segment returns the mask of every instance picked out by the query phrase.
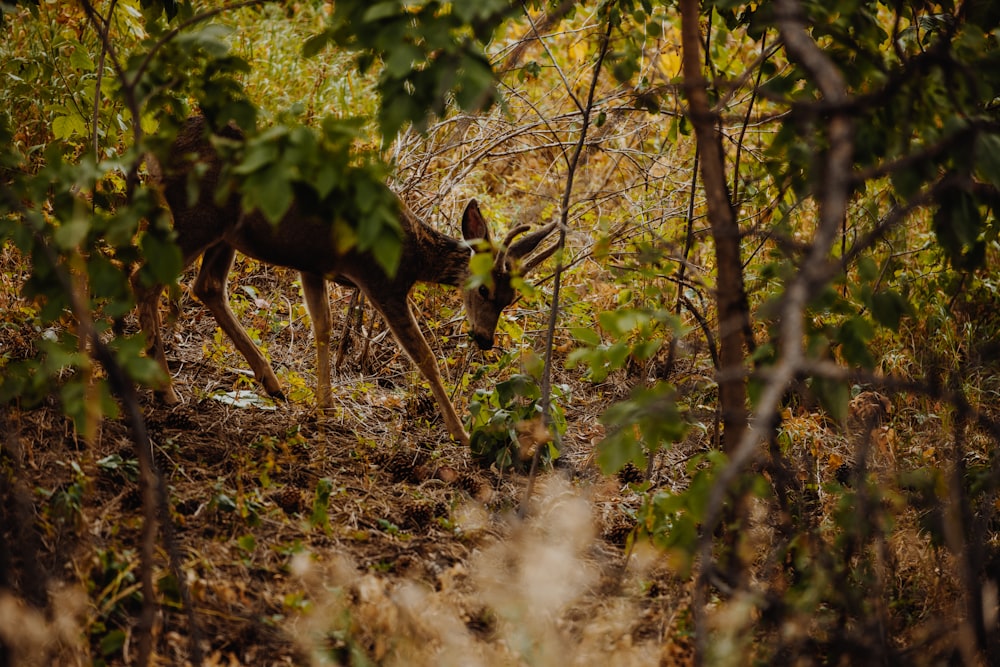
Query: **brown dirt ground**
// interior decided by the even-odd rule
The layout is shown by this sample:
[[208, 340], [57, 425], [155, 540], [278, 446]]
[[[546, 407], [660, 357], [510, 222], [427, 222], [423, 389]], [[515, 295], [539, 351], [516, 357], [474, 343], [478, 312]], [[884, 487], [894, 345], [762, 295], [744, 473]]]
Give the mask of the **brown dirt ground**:
[[[633, 558], [626, 573], [624, 548], [637, 498], [625, 485], [626, 477], [604, 478], [592, 463], [592, 445], [602, 433], [596, 418], [605, 403], [625, 389], [609, 382], [598, 391], [567, 376], [556, 379], [573, 385], [575, 396], [566, 406], [570, 426], [556, 471], [543, 474], [526, 523], [514, 518], [525, 493], [526, 477], [479, 467], [448, 438], [427, 390], [369, 310], [334, 385], [336, 409], [319, 416], [311, 406], [312, 341], [305, 318], [288, 317], [299, 301], [289, 273], [249, 263], [239, 267], [235, 293], [250, 285], [261, 300], [240, 314], [243, 323], [267, 332], [277, 319], [292, 321], [261, 335], [280, 378], [298, 385], [305, 397], [268, 408], [230, 406], [210, 397], [216, 390], [260, 389], [236, 368], [246, 368], [227, 341], [213, 343], [215, 321], [182, 290], [182, 308], [168, 335], [169, 356], [182, 405], [164, 408], [147, 393], [142, 400], [158, 464], [169, 487], [173, 521], [209, 664], [319, 664], [320, 657], [344, 662], [353, 650], [385, 664], [435, 664], [450, 650], [460, 664], [519, 664], [515, 617], [541, 613], [531, 650], [556, 658], [551, 664], [591, 664], [614, 654], [617, 664], [686, 664], [689, 654], [684, 631], [688, 593], [659, 559]], [[136, 459], [130, 435], [122, 420], [106, 420], [95, 443], [81, 443], [54, 403], [32, 410], [9, 413], [8, 441], [17, 444], [23, 480], [45, 518], [38, 558], [51, 578], [82, 594], [66, 611], [88, 638], [75, 647], [71, 631], [60, 649], [46, 649], [70, 665], [98, 657], [106, 631], [123, 630], [124, 648], [107, 655], [111, 665], [133, 659], [142, 505], [135, 474], [100, 460], [117, 453], [126, 462]], [[168, 578], [160, 581], [162, 604], [155, 633], [159, 664], [183, 664], [190, 628]], [[442, 323], [425, 318], [425, 330], [442, 357], [462, 355], [459, 318]], [[706, 444], [695, 439], [661, 456], [655, 483], [670, 486], [669, 470], [683, 471], [682, 460]], [[49, 493], [69, 490], [83, 478], [79, 512], [55, 512]], [[309, 521], [321, 480], [330, 482], [329, 523]], [[544, 582], [571, 581], [549, 598], [532, 599], [533, 576]], [[574, 511], [560, 509], [563, 497], [584, 499], [585, 517], [561, 529]], [[426, 312], [455, 304], [455, 296], [433, 292], [418, 305]], [[334, 315], [342, 321], [348, 294], [337, 293]], [[162, 546], [156, 562], [158, 578], [169, 572]], [[554, 555], [536, 548], [557, 543], [574, 547]]]

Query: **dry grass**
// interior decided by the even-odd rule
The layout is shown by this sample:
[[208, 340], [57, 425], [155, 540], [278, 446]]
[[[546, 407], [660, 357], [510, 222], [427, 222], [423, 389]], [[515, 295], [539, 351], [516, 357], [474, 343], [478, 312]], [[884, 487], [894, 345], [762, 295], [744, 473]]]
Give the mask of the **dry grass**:
[[[545, 476], [525, 522], [513, 516], [524, 495], [524, 477], [475, 468], [465, 451], [447, 441], [435, 410], [389, 337], [379, 337], [380, 323], [365, 318], [371, 371], [359, 372], [359, 337], [337, 382], [338, 405], [331, 414], [317, 415], [306, 398], [269, 409], [231, 407], [210, 397], [219, 390], [256, 389], [243, 374], [226, 370], [243, 364], [225, 344], [221, 360], [212, 339], [215, 321], [183, 295], [169, 350], [183, 404], [171, 410], [146, 402], [150, 431], [170, 489], [179, 542], [211, 664], [345, 664], [352, 651], [380, 664], [585, 665], [690, 664], [690, 585], [671, 571], [661, 553], [641, 547], [627, 559], [623, 541], [641, 497], [614, 478], [601, 477], [592, 463], [594, 443], [601, 433], [594, 420], [623, 377], [594, 388], [562, 370], [556, 379], [574, 387], [566, 449], [559, 468]], [[77, 601], [53, 621], [25, 614], [23, 640], [46, 633], [40, 656], [81, 663], [100, 649], [77, 634], [102, 625], [126, 632], [124, 651], [111, 663], [127, 660], [135, 601], [129, 579], [114, 580], [108, 559], [132, 578], [138, 571], [133, 552], [141, 519], [137, 484], [97, 462], [109, 455], [132, 456], [128, 434], [121, 422], [106, 421], [96, 443], [79, 443], [55, 404], [37, 410], [8, 412], [8, 433], [17, 435], [24, 487], [63, 491], [82, 477], [87, 480], [78, 514], [59, 515], [52, 501], [37, 495], [47, 526], [39, 556], [53, 583]], [[942, 628], [927, 625], [956, 599], [948, 563], [916, 527], [903, 525], [888, 538], [885, 577], [912, 600], [908, 639], [940, 643]], [[830, 461], [850, 453], [849, 439], [804, 413], [785, 425], [802, 455], [800, 472], [826, 483], [837, 474]], [[290, 325], [264, 337], [279, 374], [311, 387], [312, 353], [308, 322], [290, 317]], [[719, 632], [718, 665], [745, 651], [756, 616], [747, 599], [737, 598], [715, 603], [708, 612]], [[708, 445], [707, 433], [661, 454], [653, 479], [655, 488], [683, 489], [685, 460]], [[187, 625], [183, 614], [167, 603], [157, 628], [157, 653], [176, 665], [186, 654]], [[240, 275], [270, 304], [294, 304], [295, 286], [283, 273], [249, 264]], [[764, 503], [748, 549], [765, 557], [774, 547], [773, 517]], [[309, 522], [320, 480], [330, 482], [329, 524]], [[877, 452], [870, 463], [875, 474], [891, 480], [894, 462]], [[456, 354], [457, 331], [435, 338], [441, 358]], [[792, 616], [786, 632], [809, 635], [809, 622]], [[773, 577], [773, 565], [760, 562], [759, 576]], [[818, 521], [834, 510], [820, 502]], [[266, 308], [262, 319], [278, 317]]]
[[[640, 471], [604, 478], [594, 464], [594, 447], [605, 434], [597, 418], [609, 405], [658, 375], [660, 359], [631, 364], [597, 385], [561, 365], [573, 343], [567, 326], [594, 326], [594, 314], [624, 306], [672, 306], [670, 280], [643, 272], [637, 244], [645, 240], [668, 255], [682, 234], [692, 151], [683, 138], [663, 151], [664, 118], [630, 110], [631, 92], [608, 84], [599, 91], [609, 117], [594, 136], [574, 190], [561, 319], [555, 338], [555, 381], [571, 389], [564, 407], [569, 425], [556, 471], [545, 473], [525, 521], [514, 516], [525, 495], [525, 477], [478, 467], [448, 439], [420, 378], [369, 309], [358, 329], [346, 322], [349, 293], [335, 290], [336, 331], [348, 331], [349, 352], [334, 382], [335, 408], [322, 415], [311, 408], [315, 366], [310, 329], [293, 273], [241, 260], [230, 285], [239, 318], [258, 334], [292, 400], [284, 405], [237, 407], [212, 398], [221, 391], [260, 391], [208, 313], [182, 288], [167, 344], [182, 405], [169, 409], [143, 398], [155, 450], [170, 490], [173, 518], [210, 664], [562, 665], [682, 665], [691, 663], [691, 581], [671, 569], [671, 556], [640, 542], [625, 550], [644, 496], [629, 487]], [[81, 443], [52, 398], [35, 410], [13, 404], [3, 409], [4, 446], [18, 481], [4, 498], [19, 497], [38, 514], [23, 524], [38, 527], [38, 542], [21, 544], [46, 579], [54, 614], [40, 614], [8, 595], [0, 597], [0, 637], [17, 639], [19, 664], [88, 664], [101, 655], [101, 641], [116, 629], [124, 633], [121, 650], [108, 652], [108, 663], [125, 664], [132, 658], [141, 503], [135, 478], [105, 457], [132, 458], [132, 444], [123, 422], [108, 420], [93, 443]], [[508, 106], [484, 116], [450, 116], [422, 137], [404, 135], [388, 154], [397, 167], [393, 187], [409, 205], [441, 229], [455, 233], [458, 213], [470, 197], [479, 197], [497, 232], [515, 223], [547, 221], [556, 215], [575, 118], [564, 89], [548, 80], [518, 83], [512, 73], [507, 79]], [[893, 413], [876, 426], [869, 441], [867, 465], [897, 523], [878, 544], [877, 576], [893, 603], [888, 631], [898, 646], [913, 647], [913, 665], [948, 658], [961, 613], [955, 564], [944, 549], [933, 546], [916, 510], [904, 509], [896, 480], [899, 470], [948, 462], [947, 409], [920, 399], [892, 396]], [[713, 598], [706, 612], [714, 634], [713, 663], [742, 664], [777, 637], [795, 647], [823, 634], [822, 605], [789, 610], [780, 628], [766, 627], [760, 612], [767, 594], [780, 596], [802, 582], [786, 582], [781, 514], [770, 497], [755, 504], [744, 550], [755, 594]], [[462, 412], [476, 388], [489, 388], [540, 351], [551, 298], [551, 276], [541, 274], [539, 297], [524, 299], [506, 313], [497, 339], [514, 361], [500, 368], [498, 353], [479, 355], [464, 340], [461, 306], [453, 292], [422, 287], [412, 301]], [[258, 41], [241, 36], [236, 47], [258, 66], [246, 85], [276, 113], [301, 101], [305, 118], [374, 103], [341, 59], [295, 61], [288, 47], [320, 18], [310, 13], [302, 23]], [[829, 551], [836, 538], [837, 495], [826, 487], [854, 462], [866, 434], [830, 422], [815, 405], [802, 402], [784, 414], [781, 443], [795, 479], [811, 490], [800, 509], [814, 525], [815, 553]], [[688, 333], [673, 375], [695, 426], [683, 442], [659, 454], [651, 469], [650, 491], [682, 491], [690, 481], [687, 462], [710, 447], [714, 436], [713, 372], [695, 321], [685, 314]], [[25, 273], [25, 261], [5, 246], [0, 286], [0, 350], [7, 360], [35, 354], [33, 310], [16, 295]], [[166, 579], [155, 642], [161, 664], [184, 664], [189, 626]], [[582, 14], [556, 41], [555, 58], [574, 82], [589, 74], [575, 65], [577, 33], [594, 25]], [[711, 303], [711, 246], [701, 243], [689, 260], [692, 290]], [[331, 489], [326, 519], [312, 520], [315, 498], [324, 487]], [[973, 436], [971, 449], [984, 460], [991, 444]], [[912, 367], [914, 349], [899, 345], [898, 362]], [[492, 53], [500, 61], [514, 42], [498, 40]], [[674, 47], [664, 39], [655, 52], [669, 62]], [[823, 661], [803, 648], [802, 665]], [[536, 43], [522, 57], [543, 59]], [[168, 572], [161, 552], [157, 574]], [[242, 30], [259, 15], [237, 21]], [[768, 297], [765, 284], [752, 298]]]
[[[165, 408], [144, 397], [149, 429], [170, 490], [177, 536], [207, 648], [222, 664], [320, 664], [350, 647], [386, 664], [457, 664], [474, 655], [484, 664], [547, 664], [571, 654], [574, 664], [592, 664], [598, 655], [626, 664], [654, 664], [680, 607], [667, 593], [681, 588], [670, 572], [649, 565], [620, 577], [624, 559], [620, 530], [614, 544], [595, 538], [622, 520], [621, 503], [635, 503], [636, 495], [595, 471], [591, 448], [601, 432], [595, 421], [610, 385], [598, 393], [562, 370], [556, 380], [574, 386], [573, 400], [565, 406], [572, 422], [560, 471], [548, 474], [526, 523], [512, 516], [523, 497], [525, 478], [474, 467], [467, 452], [447, 440], [434, 405], [379, 320], [367, 312], [335, 384], [336, 408], [320, 416], [311, 407], [313, 356], [309, 322], [299, 313], [297, 287], [290, 273], [249, 262], [240, 266], [231, 291], [245, 325], [261, 331], [262, 342], [286, 385], [303, 388], [300, 399], [268, 409], [234, 407], [211, 398], [221, 392], [259, 389], [240, 369], [245, 365], [225, 339], [215, 340], [215, 320], [182, 289], [167, 339], [181, 406]], [[70, 591], [86, 600], [86, 611], [70, 613], [76, 631], [121, 628], [126, 636], [118, 661], [129, 657], [137, 566], [133, 551], [141, 521], [138, 485], [125, 472], [97, 463], [112, 455], [133, 459], [127, 429], [117, 420], [105, 422], [95, 443], [79, 442], [53, 402], [34, 410], [8, 412], [8, 451], [18, 451], [24, 486], [60, 493], [85, 479], [79, 506], [62, 516], [40, 495], [46, 518], [40, 557], [54, 583], [66, 572]], [[157, 653], [176, 663], [185, 653], [186, 619], [168, 604], [157, 625]], [[468, 355], [456, 319], [430, 326], [440, 359]], [[64, 649], [40, 648], [40, 655], [78, 662], [100, 649], [70, 632]], [[332, 487], [327, 525], [308, 521], [321, 479]], [[415, 304], [426, 314], [440, 303], [454, 304], [456, 295], [434, 291]], [[513, 310], [512, 318], [539, 317], [538, 312]], [[49, 631], [30, 615], [23, 618], [41, 633]], [[242, 286], [253, 286], [257, 300], [250, 303]], [[26, 339], [12, 354], [30, 354]], [[475, 357], [456, 366], [481, 364]]]

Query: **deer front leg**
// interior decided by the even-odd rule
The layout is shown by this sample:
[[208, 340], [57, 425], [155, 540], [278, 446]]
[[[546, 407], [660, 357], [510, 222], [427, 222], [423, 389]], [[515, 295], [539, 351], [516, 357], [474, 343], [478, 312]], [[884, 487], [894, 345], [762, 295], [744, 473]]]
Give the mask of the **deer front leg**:
[[317, 365], [316, 370], [317, 382], [316, 391], [317, 403], [320, 408], [332, 407], [330, 341], [332, 325], [327, 282], [322, 275], [302, 272], [301, 277], [305, 304], [313, 324], [314, 335], [317, 352]]
[[194, 293], [209, 309], [222, 329], [229, 337], [246, 360], [268, 394], [283, 399], [284, 395], [279, 382], [272, 368], [236, 318], [229, 305], [227, 283], [236, 250], [223, 242], [209, 248], [203, 256], [201, 266], [194, 285]]
[[387, 303], [379, 300], [368, 294], [370, 301], [380, 310], [393, 334], [427, 380], [441, 411], [447, 428], [454, 439], [465, 445], [469, 445], [470, 439], [445, 389], [437, 361], [425, 339], [405, 300], [400, 303]]

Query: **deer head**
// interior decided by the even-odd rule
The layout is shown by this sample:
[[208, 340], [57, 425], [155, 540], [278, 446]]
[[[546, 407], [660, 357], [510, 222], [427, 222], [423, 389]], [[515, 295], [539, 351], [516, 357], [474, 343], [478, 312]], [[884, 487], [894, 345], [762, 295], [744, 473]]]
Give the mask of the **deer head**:
[[471, 289], [463, 285], [463, 297], [471, 330], [471, 336], [481, 350], [493, 349], [495, 331], [500, 314], [516, 298], [516, 291], [512, 284], [512, 278], [525, 276], [556, 251], [557, 245], [553, 245], [522, 262], [534, 249], [558, 227], [558, 222], [554, 222], [515, 241], [514, 239], [530, 229], [530, 225], [519, 225], [510, 230], [499, 247], [493, 244], [488, 227], [475, 200], [471, 200], [463, 213], [462, 226], [463, 238], [475, 252], [490, 252], [493, 257], [493, 265], [489, 280]]

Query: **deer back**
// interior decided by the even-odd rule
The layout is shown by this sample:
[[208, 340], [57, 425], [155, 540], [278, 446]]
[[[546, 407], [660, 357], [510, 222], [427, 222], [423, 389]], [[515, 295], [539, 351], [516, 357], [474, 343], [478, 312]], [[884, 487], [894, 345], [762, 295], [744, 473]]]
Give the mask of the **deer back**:
[[[333, 227], [307, 192], [297, 192], [293, 204], [277, 225], [273, 225], [258, 211], [243, 211], [238, 192], [222, 192], [224, 164], [209, 137], [206, 119], [194, 115], [183, 125], [163, 165], [155, 168], [173, 216], [177, 239], [187, 263], [216, 243], [225, 242], [247, 256], [265, 262], [331, 278], [360, 287], [388, 318], [399, 315], [411, 286], [420, 281], [461, 287], [473, 338], [482, 349], [490, 349], [500, 313], [517, 297], [511, 281], [514, 275], [527, 273], [551, 253], [551, 249], [520, 265], [520, 260], [533, 251], [555, 228], [555, 223], [522, 237], [516, 243], [512, 239], [528, 229], [527, 224], [513, 229], [498, 247], [492, 242], [487, 224], [475, 199], [468, 203], [462, 218], [463, 241], [447, 236], [418, 219], [405, 205], [399, 202], [402, 250], [398, 270], [390, 277], [369, 253], [338, 250]], [[476, 248], [493, 254], [494, 266], [489, 281], [473, 289], [465, 289], [469, 276], [469, 259]], [[244, 133], [230, 124], [217, 131], [217, 136], [241, 142]]]
[[[273, 225], [258, 211], [243, 211], [238, 192], [222, 192], [224, 164], [209, 137], [206, 120], [200, 116], [194, 116], [185, 123], [171, 147], [165, 162], [159, 169], [163, 193], [173, 216], [177, 241], [186, 258], [196, 256], [213, 244], [224, 241], [246, 255], [267, 263], [323, 275], [336, 274], [341, 263], [332, 234], [332, 225], [320, 215], [306, 212], [319, 210], [302, 201], [303, 193], [298, 193], [291, 206], [277, 225]], [[237, 141], [243, 141], [243, 133], [231, 124], [216, 132], [217, 136]]]

